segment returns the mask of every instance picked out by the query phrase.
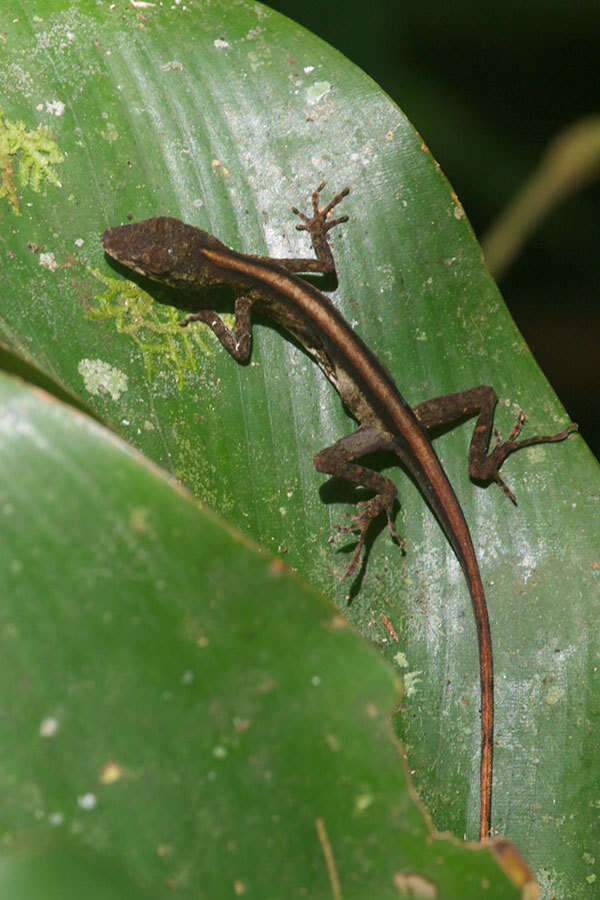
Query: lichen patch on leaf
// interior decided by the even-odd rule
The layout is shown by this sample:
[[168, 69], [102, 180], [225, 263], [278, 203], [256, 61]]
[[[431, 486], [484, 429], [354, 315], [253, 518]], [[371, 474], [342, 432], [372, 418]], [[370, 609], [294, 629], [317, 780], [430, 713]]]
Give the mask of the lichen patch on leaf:
[[105, 285], [105, 290], [96, 296], [98, 305], [88, 310], [87, 317], [91, 319], [113, 319], [118, 332], [128, 335], [141, 351], [148, 380], [153, 381], [159, 368], [175, 368], [177, 387], [183, 390], [185, 372], [197, 370], [198, 364], [195, 350], [199, 349], [203, 355], [212, 355], [213, 351], [210, 340], [213, 333], [201, 323], [194, 323], [185, 329], [180, 326], [181, 312], [173, 307], [159, 304], [135, 283], [112, 278], [93, 268], [91, 273]]
[[20, 214], [20, 205], [17, 184], [21, 187], [29, 187], [36, 192], [40, 192], [43, 181], [62, 187], [54, 166], [64, 161], [64, 157], [57, 144], [51, 136], [47, 126], [39, 125], [34, 130], [28, 130], [24, 122], [5, 119], [0, 107], [0, 198], [7, 198], [16, 216]]

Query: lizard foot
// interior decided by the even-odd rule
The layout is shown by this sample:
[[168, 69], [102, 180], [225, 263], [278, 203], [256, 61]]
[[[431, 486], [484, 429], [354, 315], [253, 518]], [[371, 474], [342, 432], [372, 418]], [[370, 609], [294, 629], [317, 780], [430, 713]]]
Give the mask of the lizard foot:
[[313, 217], [310, 217], [299, 211], [296, 207], [292, 207], [292, 212], [302, 220], [302, 224], [296, 225], [297, 230], [304, 231], [308, 231], [311, 235], [315, 234], [322, 235], [338, 224], [348, 221], [349, 216], [345, 215], [332, 219], [328, 219], [329, 214], [334, 207], [338, 205], [349, 192], [350, 189], [347, 187], [333, 197], [324, 207], [320, 207], [319, 203], [320, 199], [320, 194], [324, 188], [326, 183], [322, 182], [312, 194]]
[[404, 550], [404, 541], [397, 532], [393, 521], [392, 514], [393, 499], [389, 501], [379, 494], [369, 500], [357, 503], [357, 512], [350, 515], [351, 521], [349, 525], [344, 527], [338, 526], [337, 530], [343, 534], [359, 531], [359, 538], [350, 563], [343, 576], [344, 579], [353, 574], [361, 557], [367, 532], [371, 522], [385, 511], [389, 530], [400, 546], [401, 550]]
[[521, 411], [507, 439], [503, 443], [498, 432], [494, 427], [494, 432], [496, 439], [496, 445], [485, 461], [485, 480], [492, 480], [498, 484], [501, 489], [512, 502], [517, 505], [516, 497], [500, 476], [499, 471], [507, 457], [514, 452], [528, 446], [544, 443], [558, 442], [564, 440], [572, 433], [578, 431], [578, 426], [573, 423], [557, 434], [548, 436], [538, 435], [521, 440], [517, 440], [527, 416]]

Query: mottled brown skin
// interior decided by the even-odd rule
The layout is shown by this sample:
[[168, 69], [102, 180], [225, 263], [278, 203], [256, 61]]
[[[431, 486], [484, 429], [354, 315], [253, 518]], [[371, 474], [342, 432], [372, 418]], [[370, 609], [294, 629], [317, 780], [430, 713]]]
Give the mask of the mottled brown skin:
[[198, 308], [182, 320], [183, 327], [194, 320], [205, 321], [235, 360], [244, 364], [250, 357], [252, 328], [251, 311], [258, 311], [289, 331], [318, 363], [339, 394], [345, 406], [359, 424], [358, 430], [317, 453], [313, 460], [318, 471], [341, 478], [371, 490], [375, 497], [363, 504], [346, 531], [358, 530], [359, 540], [345, 576], [352, 574], [359, 563], [370, 522], [384, 512], [392, 535], [401, 543], [393, 522], [393, 507], [398, 495], [392, 480], [354, 461], [381, 448], [394, 453], [410, 473], [437, 518], [464, 571], [472, 602], [478, 637], [481, 699], [480, 839], [489, 837], [491, 829], [493, 738], [493, 668], [491, 635], [485, 594], [471, 537], [462, 509], [427, 435], [427, 430], [476, 415], [477, 419], [469, 451], [469, 474], [476, 482], [495, 481], [514, 502], [514, 497], [498, 474], [508, 455], [532, 444], [561, 441], [577, 428], [573, 424], [558, 434], [517, 440], [525, 416], [520, 415], [508, 439], [488, 453], [497, 396], [492, 387], [482, 386], [428, 400], [411, 408], [399, 392], [390, 373], [354, 331], [325, 295], [295, 273], [319, 273], [335, 275], [335, 265], [328, 241], [328, 230], [348, 217], [328, 218], [331, 211], [348, 192], [348, 188], [335, 196], [323, 209], [318, 206], [322, 185], [314, 192], [312, 218], [292, 209], [303, 220], [298, 228], [309, 232], [316, 258], [275, 260], [235, 252], [206, 232], [167, 216], [105, 230], [103, 237], [104, 250], [115, 260], [141, 274], [176, 288], [199, 291], [209, 286], [228, 284], [236, 288], [234, 330], [229, 329], [214, 310], [202, 308], [202, 294], [198, 295]]

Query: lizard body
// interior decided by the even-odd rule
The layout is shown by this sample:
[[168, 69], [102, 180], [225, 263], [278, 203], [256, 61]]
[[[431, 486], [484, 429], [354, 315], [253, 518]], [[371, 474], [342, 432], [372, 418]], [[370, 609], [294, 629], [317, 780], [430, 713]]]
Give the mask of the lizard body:
[[[190, 308], [189, 291], [199, 292], [191, 302], [194, 311], [180, 322], [183, 326], [196, 319], [206, 323], [237, 362], [247, 362], [251, 352], [252, 310], [286, 329], [304, 346], [336, 389], [347, 409], [360, 425], [357, 431], [316, 454], [313, 460], [318, 471], [364, 486], [376, 495], [360, 507], [347, 531], [359, 530], [358, 543], [345, 575], [350, 575], [357, 566], [370, 522], [384, 512], [392, 535], [402, 544], [393, 524], [393, 507], [398, 495], [392, 480], [354, 461], [378, 449], [393, 452], [411, 475], [439, 522], [462, 567], [471, 597], [478, 636], [481, 702], [480, 840], [490, 836], [493, 750], [493, 668], [491, 634], [484, 588], [470, 532], [460, 505], [427, 434], [427, 429], [468, 416], [478, 415], [469, 452], [470, 477], [483, 482], [495, 481], [514, 500], [498, 473], [506, 457], [517, 449], [537, 443], [561, 441], [577, 427], [572, 425], [555, 436], [537, 436], [517, 441], [524, 418], [521, 414], [508, 439], [487, 454], [497, 396], [491, 387], [483, 386], [430, 400], [411, 408], [400, 393], [390, 373], [323, 293], [297, 276], [301, 272], [336, 276], [327, 231], [349, 217], [328, 218], [331, 211], [349, 191], [339, 192], [323, 209], [318, 206], [322, 185], [313, 193], [313, 217], [294, 211], [303, 221], [297, 228], [309, 231], [316, 259], [273, 259], [238, 253], [204, 231], [166, 216], [108, 229], [103, 234], [104, 249], [113, 259], [142, 275], [186, 292], [186, 305]], [[202, 308], [202, 288], [224, 284], [232, 285], [236, 293], [234, 330], [230, 330], [214, 310]]]

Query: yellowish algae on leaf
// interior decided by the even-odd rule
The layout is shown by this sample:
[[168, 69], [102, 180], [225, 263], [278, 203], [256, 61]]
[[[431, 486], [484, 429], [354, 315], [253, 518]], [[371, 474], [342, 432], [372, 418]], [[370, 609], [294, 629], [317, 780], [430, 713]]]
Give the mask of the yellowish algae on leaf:
[[20, 205], [15, 178], [21, 188], [28, 186], [35, 192], [40, 192], [42, 183], [46, 181], [60, 188], [62, 186], [54, 166], [64, 161], [64, 156], [59, 149], [58, 145], [53, 139], [47, 126], [40, 125], [30, 131], [21, 120], [13, 121], [5, 119], [0, 107], [0, 197], [8, 200], [15, 214], [20, 215]]
[[186, 328], [180, 326], [181, 312], [173, 307], [158, 303], [146, 292], [133, 282], [107, 276], [98, 270], [91, 268], [92, 274], [105, 285], [105, 290], [96, 296], [99, 305], [88, 310], [87, 317], [91, 319], [113, 319], [118, 332], [126, 334], [141, 351], [148, 380], [153, 381], [158, 367], [175, 367], [178, 389], [183, 389], [185, 371], [195, 371], [198, 367], [195, 350], [199, 349], [203, 355], [213, 355], [213, 350], [209, 341], [204, 338], [212, 333], [207, 327], [197, 322]]

